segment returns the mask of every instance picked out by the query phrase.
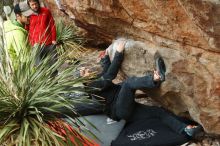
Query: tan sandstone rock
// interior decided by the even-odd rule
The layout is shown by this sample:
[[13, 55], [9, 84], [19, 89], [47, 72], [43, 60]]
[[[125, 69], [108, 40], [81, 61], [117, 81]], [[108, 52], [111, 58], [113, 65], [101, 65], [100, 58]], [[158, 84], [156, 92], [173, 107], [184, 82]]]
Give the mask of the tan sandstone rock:
[[[136, 75], [144, 75], [148, 69], [153, 70], [153, 63], [152, 59], [155, 52], [158, 51], [164, 59], [167, 67], [166, 80], [159, 90], [151, 91], [153, 98], [160, 102], [165, 106], [178, 114], [188, 112], [194, 120], [200, 123], [208, 133], [220, 134], [220, 0], [60, 0], [64, 6], [66, 11], [72, 19], [74, 19], [77, 25], [87, 30], [90, 37], [94, 38], [93, 42], [97, 44], [103, 43], [110, 43], [113, 38], [122, 37], [136, 40], [133, 47], [125, 52], [126, 58], [122, 68], [125, 74], [129, 76]], [[46, 0], [50, 6], [54, 5], [54, 0]]]

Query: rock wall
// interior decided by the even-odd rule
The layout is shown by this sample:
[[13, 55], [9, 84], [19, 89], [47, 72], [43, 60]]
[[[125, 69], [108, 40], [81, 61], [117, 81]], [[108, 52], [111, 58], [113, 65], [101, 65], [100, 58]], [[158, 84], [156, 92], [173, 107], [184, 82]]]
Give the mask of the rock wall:
[[[89, 36], [92, 36], [96, 44], [111, 42], [115, 37], [122, 37], [136, 40], [136, 46], [126, 52], [126, 60], [123, 65], [122, 69], [126, 75], [143, 75], [147, 69], [152, 69], [151, 65], [147, 66], [150, 60], [150, 64], [153, 63], [151, 58], [157, 50], [162, 55], [166, 63], [167, 68], [166, 79], [159, 90], [151, 91], [151, 95], [165, 106], [178, 114], [188, 112], [194, 120], [200, 123], [208, 133], [220, 134], [220, 0], [62, 0], [61, 3], [65, 11], [74, 22], [79, 26], [87, 30]], [[46, 0], [49, 7], [56, 11], [54, 0]]]

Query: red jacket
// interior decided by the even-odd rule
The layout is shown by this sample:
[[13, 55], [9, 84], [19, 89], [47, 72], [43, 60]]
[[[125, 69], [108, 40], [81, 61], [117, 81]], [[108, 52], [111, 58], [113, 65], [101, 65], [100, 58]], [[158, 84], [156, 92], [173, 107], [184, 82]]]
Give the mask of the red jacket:
[[56, 41], [56, 29], [55, 25], [54, 20], [51, 13], [48, 8], [42, 8], [41, 6], [39, 13], [37, 14], [32, 14], [30, 17], [30, 23], [27, 29], [29, 29], [29, 39], [32, 46], [37, 43], [42, 44], [48, 45], [52, 44], [52, 41]]

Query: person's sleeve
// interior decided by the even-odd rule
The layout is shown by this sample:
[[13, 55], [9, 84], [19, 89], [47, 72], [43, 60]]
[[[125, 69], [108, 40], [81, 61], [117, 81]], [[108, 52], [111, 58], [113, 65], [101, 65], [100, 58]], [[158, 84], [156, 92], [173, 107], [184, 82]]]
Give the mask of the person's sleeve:
[[19, 56], [20, 51], [26, 49], [30, 49], [27, 47], [29, 47], [28, 43], [27, 36], [24, 32], [20, 31], [16, 31], [14, 32], [13, 33], [13, 47], [17, 57], [18, 56]]
[[55, 22], [52, 15], [50, 11], [48, 11], [48, 13], [50, 20], [50, 27], [52, 35], [52, 41], [56, 41], [56, 29]]
[[13, 34], [12, 33], [9, 33], [5, 34], [5, 42], [6, 40], [5, 44], [6, 42], [6, 47], [9, 52], [10, 56], [12, 56], [16, 55], [15, 51], [11, 49], [13, 46], [13, 36], [12, 38]]
[[108, 70], [109, 66], [111, 65], [111, 61], [110, 60], [109, 55], [105, 55], [104, 58], [101, 58], [100, 63], [102, 67], [103, 71], [102, 69], [102, 72], [97, 75], [97, 78], [99, 78], [105, 74]]

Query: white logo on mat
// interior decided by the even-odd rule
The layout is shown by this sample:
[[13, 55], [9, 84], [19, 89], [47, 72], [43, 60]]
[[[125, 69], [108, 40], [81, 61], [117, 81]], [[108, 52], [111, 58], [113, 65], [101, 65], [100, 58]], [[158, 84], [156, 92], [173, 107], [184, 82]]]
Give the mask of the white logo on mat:
[[151, 129], [150, 129], [143, 131], [139, 131], [130, 135], [127, 135], [127, 136], [131, 141], [140, 140], [148, 139], [156, 135], [157, 132]]

